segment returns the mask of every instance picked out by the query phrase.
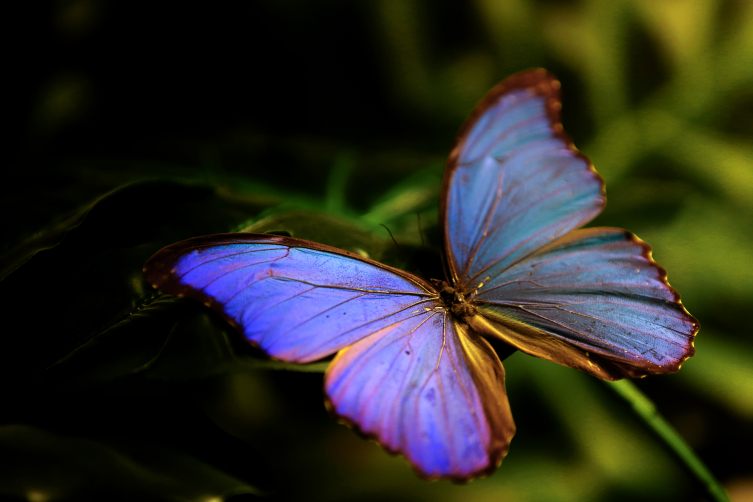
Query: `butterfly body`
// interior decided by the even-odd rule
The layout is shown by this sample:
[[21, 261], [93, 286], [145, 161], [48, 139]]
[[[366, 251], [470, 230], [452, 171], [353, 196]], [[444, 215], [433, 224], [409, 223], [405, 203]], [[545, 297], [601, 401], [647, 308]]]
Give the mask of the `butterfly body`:
[[216, 310], [250, 342], [272, 357], [289, 362], [309, 363], [336, 353], [325, 375], [325, 401], [332, 414], [393, 453], [403, 455], [421, 476], [465, 481], [494, 472], [506, 453], [515, 428], [504, 386], [504, 368], [488, 339], [496, 339], [528, 354], [547, 359], [607, 380], [672, 372], [694, 353], [693, 340], [699, 324], [683, 307], [677, 293], [667, 284], [665, 271], [652, 260], [650, 247], [626, 230], [607, 228], [579, 229], [605, 207], [604, 183], [587, 158], [576, 150], [559, 123], [559, 82], [542, 69], [515, 74], [490, 91], [463, 126], [447, 163], [439, 212], [446, 280], [428, 280], [343, 250], [290, 237], [244, 233], [199, 237], [165, 247], [146, 262], [144, 274], [151, 284], [165, 292], [195, 298]]
[[463, 320], [476, 314], [477, 310], [472, 303], [472, 299], [474, 290], [466, 291], [454, 288], [445, 281], [433, 279], [430, 281], [435, 287], [442, 302], [442, 307], [451, 313], [457, 320]]

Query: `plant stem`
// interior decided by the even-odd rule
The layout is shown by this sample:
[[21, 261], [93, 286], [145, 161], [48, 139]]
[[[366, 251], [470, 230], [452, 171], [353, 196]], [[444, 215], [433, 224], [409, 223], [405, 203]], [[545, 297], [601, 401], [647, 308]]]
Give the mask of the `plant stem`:
[[657, 410], [653, 402], [632, 382], [627, 379], [614, 382], [605, 382], [614, 393], [629, 404], [638, 416], [669, 448], [692, 474], [704, 487], [713, 501], [720, 502], [731, 502], [723, 487], [679, 434]]

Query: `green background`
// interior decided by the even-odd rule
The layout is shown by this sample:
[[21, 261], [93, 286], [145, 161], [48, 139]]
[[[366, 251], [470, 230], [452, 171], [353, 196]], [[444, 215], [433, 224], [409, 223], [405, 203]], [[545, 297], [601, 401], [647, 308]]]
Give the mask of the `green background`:
[[[506, 460], [492, 477], [465, 485], [420, 481], [406, 464], [328, 418], [322, 403], [322, 364], [300, 367], [265, 360], [202, 305], [157, 294], [140, 278], [143, 262], [164, 245], [193, 236], [244, 229], [281, 232], [353, 250], [412, 271], [438, 266], [437, 211], [443, 164], [462, 121], [487, 90], [510, 74], [531, 67], [546, 67], [562, 81], [564, 127], [607, 182], [608, 208], [591, 224], [624, 227], [646, 240], [688, 309], [702, 323], [694, 355], [679, 373], [636, 382], [724, 484], [735, 502], [753, 500], [753, 466], [745, 454], [753, 449], [753, 348], [750, 324], [753, 295], [753, 3], [743, 0], [536, 0], [367, 0], [268, 0], [220, 6], [82, 0], [17, 4], [7, 15], [11, 37], [5, 81], [6, 163], [1, 177], [0, 308], [5, 324], [0, 340], [0, 499], [5, 500], [244, 500], [271, 492], [267, 500], [567, 501], [704, 500], [701, 488], [603, 383], [575, 371], [517, 353], [505, 360], [507, 387], [518, 431]], [[393, 232], [398, 249], [381, 224]]]

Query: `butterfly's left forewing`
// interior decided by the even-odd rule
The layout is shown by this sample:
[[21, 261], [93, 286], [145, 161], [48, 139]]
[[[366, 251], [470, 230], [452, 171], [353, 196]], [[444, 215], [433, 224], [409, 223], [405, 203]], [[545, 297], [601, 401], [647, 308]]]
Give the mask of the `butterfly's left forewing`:
[[414, 276], [328, 246], [280, 236], [241, 233], [199, 237], [168, 246], [153, 256], [145, 266], [144, 272], [148, 281], [164, 292], [194, 298], [213, 308], [240, 331], [247, 339], [273, 357], [290, 362], [309, 362], [328, 356], [392, 323], [435, 305], [437, 297], [431, 285]]

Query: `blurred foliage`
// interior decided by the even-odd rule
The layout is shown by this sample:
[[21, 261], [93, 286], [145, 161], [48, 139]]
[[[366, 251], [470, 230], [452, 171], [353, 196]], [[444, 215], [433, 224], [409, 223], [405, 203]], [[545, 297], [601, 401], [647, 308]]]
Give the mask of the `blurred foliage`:
[[6, 325], [0, 342], [2, 401], [0, 408], [0, 497], [4, 500], [241, 500], [272, 492], [268, 500], [597, 501], [704, 500], [694, 481], [621, 402], [599, 382], [577, 372], [516, 353], [505, 361], [509, 398], [519, 431], [498, 473], [465, 486], [418, 480], [405, 464], [327, 418], [321, 397], [323, 363], [301, 366], [270, 361], [250, 347], [203, 305], [158, 294], [140, 276], [144, 261], [164, 245], [196, 235], [241, 230], [282, 233], [333, 245], [432, 277], [439, 275], [437, 213], [443, 165], [455, 134], [475, 102], [500, 79], [528, 67], [545, 66], [562, 80], [564, 126], [607, 182], [609, 206], [592, 224], [626, 227], [650, 243], [690, 312], [702, 322], [696, 353], [676, 375], [646, 378], [637, 383], [740, 502], [753, 499], [753, 467], [738, 455], [753, 448], [753, 342], [749, 319], [753, 298], [753, 4], [745, 0], [477, 0], [261, 1], [233, 6], [173, 5], [107, 0], [60, 0], [14, 5], [16, 39], [30, 42], [10, 54], [10, 87], [6, 92], [9, 157], [0, 185], [3, 239], [0, 245], [0, 297]]

